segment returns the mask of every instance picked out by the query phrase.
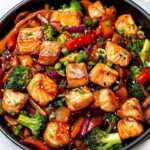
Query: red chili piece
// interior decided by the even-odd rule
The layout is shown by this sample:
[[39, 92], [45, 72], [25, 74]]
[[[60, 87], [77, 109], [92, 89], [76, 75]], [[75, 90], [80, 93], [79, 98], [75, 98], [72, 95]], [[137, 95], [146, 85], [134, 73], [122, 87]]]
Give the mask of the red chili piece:
[[143, 71], [137, 78], [136, 80], [141, 84], [143, 85], [144, 84], [148, 81], [150, 80], [150, 67], [146, 67]]
[[74, 50], [75, 49], [80, 48], [87, 45], [91, 43], [95, 40], [97, 36], [96, 32], [91, 32], [93, 33], [88, 33], [84, 35], [80, 36], [82, 37], [72, 39], [66, 42], [65, 45], [70, 51]]
[[25, 144], [30, 145], [38, 149], [39, 150], [50, 150], [50, 148], [49, 148], [45, 145], [44, 145], [43, 141], [35, 139], [31, 137], [29, 137], [25, 139], [21, 141], [21, 142]]

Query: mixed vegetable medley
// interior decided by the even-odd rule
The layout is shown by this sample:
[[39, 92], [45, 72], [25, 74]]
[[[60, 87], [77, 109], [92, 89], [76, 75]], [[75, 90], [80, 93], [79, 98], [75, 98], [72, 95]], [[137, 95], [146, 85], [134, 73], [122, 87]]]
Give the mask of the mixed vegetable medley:
[[39, 150], [76, 150], [119, 150], [124, 147], [129, 140], [133, 140], [143, 134], [150, 122], [150, 41], [145, 35], [142, 27], [137, 25], [131, 14], [121, 14], [119, 17], [114, 6], [105, 6], [99, 1], [92, 2], [88, 0], [71, 0], [69, 4], [65, 4], [56, 9], [46, 4], [44, 9], [33, 12], [26, 11], [19, 14], [16, 18], [14, 27], [0, 42], [0, 48], [1, 52], [0, 59], [1, 64], [0, 69], [0, 114], [4, 119], [14, 137], [16, 137], [21, 143], [29, 145]]

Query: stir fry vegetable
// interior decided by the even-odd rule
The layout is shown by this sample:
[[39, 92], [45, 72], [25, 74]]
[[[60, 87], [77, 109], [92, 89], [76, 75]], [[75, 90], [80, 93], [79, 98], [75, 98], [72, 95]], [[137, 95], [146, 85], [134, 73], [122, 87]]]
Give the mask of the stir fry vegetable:
[[1, 65], [0, 66], [0, 114], [2, 119], [11, 130], [13, 135], [22, 143], [30, 146], [38, 150], [49, 150], [53, 149], [66, 150], [74, 149], [81, 150], [120, 150], [130, 141], [127, 139], [133, 140], [140, 136], [148, 127], [150, 123], [150, 89], [149, 85], [150, 81], [150, 40], [145, 36], [142, 28], [138, 27], [134, 19], [131, 14], [120, 14], [114, 6], [108, 6], [97, 0], [93, 1], [87, 0], [72, 0], [56, 9], [56, 8], [46, 5], [44, 9], [33, 12], [23, 12], [16, 17], [15, 26], [0, 42], [0, 49], [1, 53], [0, 58]]

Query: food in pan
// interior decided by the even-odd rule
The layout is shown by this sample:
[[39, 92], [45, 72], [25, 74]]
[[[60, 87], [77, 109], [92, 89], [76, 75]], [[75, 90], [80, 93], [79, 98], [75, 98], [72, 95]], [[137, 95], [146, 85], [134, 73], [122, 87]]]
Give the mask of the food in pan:
[[56, 9], [46, 4], [43, 9], [32, 12], [21, 12], [16, 18], [14, 27], [0, 42], [0, 52], [1, 50], [0, 60], [1, 64], [0, 69], [0, 99], [0, 113], [13, 134], [21, 143], [29, 145], [39, 150], [50, 150], [54, 149], [65, 150], [118, 150], [122, 149], [128, 140], [133, 140], [143, 134], [150, 122], [150, 41], [145, 34], [141, 26], [138, 26], [131, 14], [123, 14], [119, 15], [114, 6], [104, 6], [102, 2], [98, 1], [92, 2], [88, 0], [71, 0], [70, 3], [63, 5]]

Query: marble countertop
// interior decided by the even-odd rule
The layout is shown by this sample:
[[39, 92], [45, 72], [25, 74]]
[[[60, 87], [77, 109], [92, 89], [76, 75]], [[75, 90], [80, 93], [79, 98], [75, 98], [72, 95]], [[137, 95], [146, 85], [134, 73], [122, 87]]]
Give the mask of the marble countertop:
[[[21, 150], [20, 148], [15, 145], [15, 144], [10, 141], [0, 132], [0, 147], [1, 147], [0, 149], [5, 150]], [[0, 17], [4, 15], [8, 10], [21, 1], [22, 0], [0, 0], [0, 7], [1, 5], [0, 12]], [[136, 2], [148, 12], [149, 12], [150, 15], [150, 0], [133, 0]], [[143, 143], [139, 145], [135, 148], [132, 150], [150, 150], [150, 139], [148, 140]]]

